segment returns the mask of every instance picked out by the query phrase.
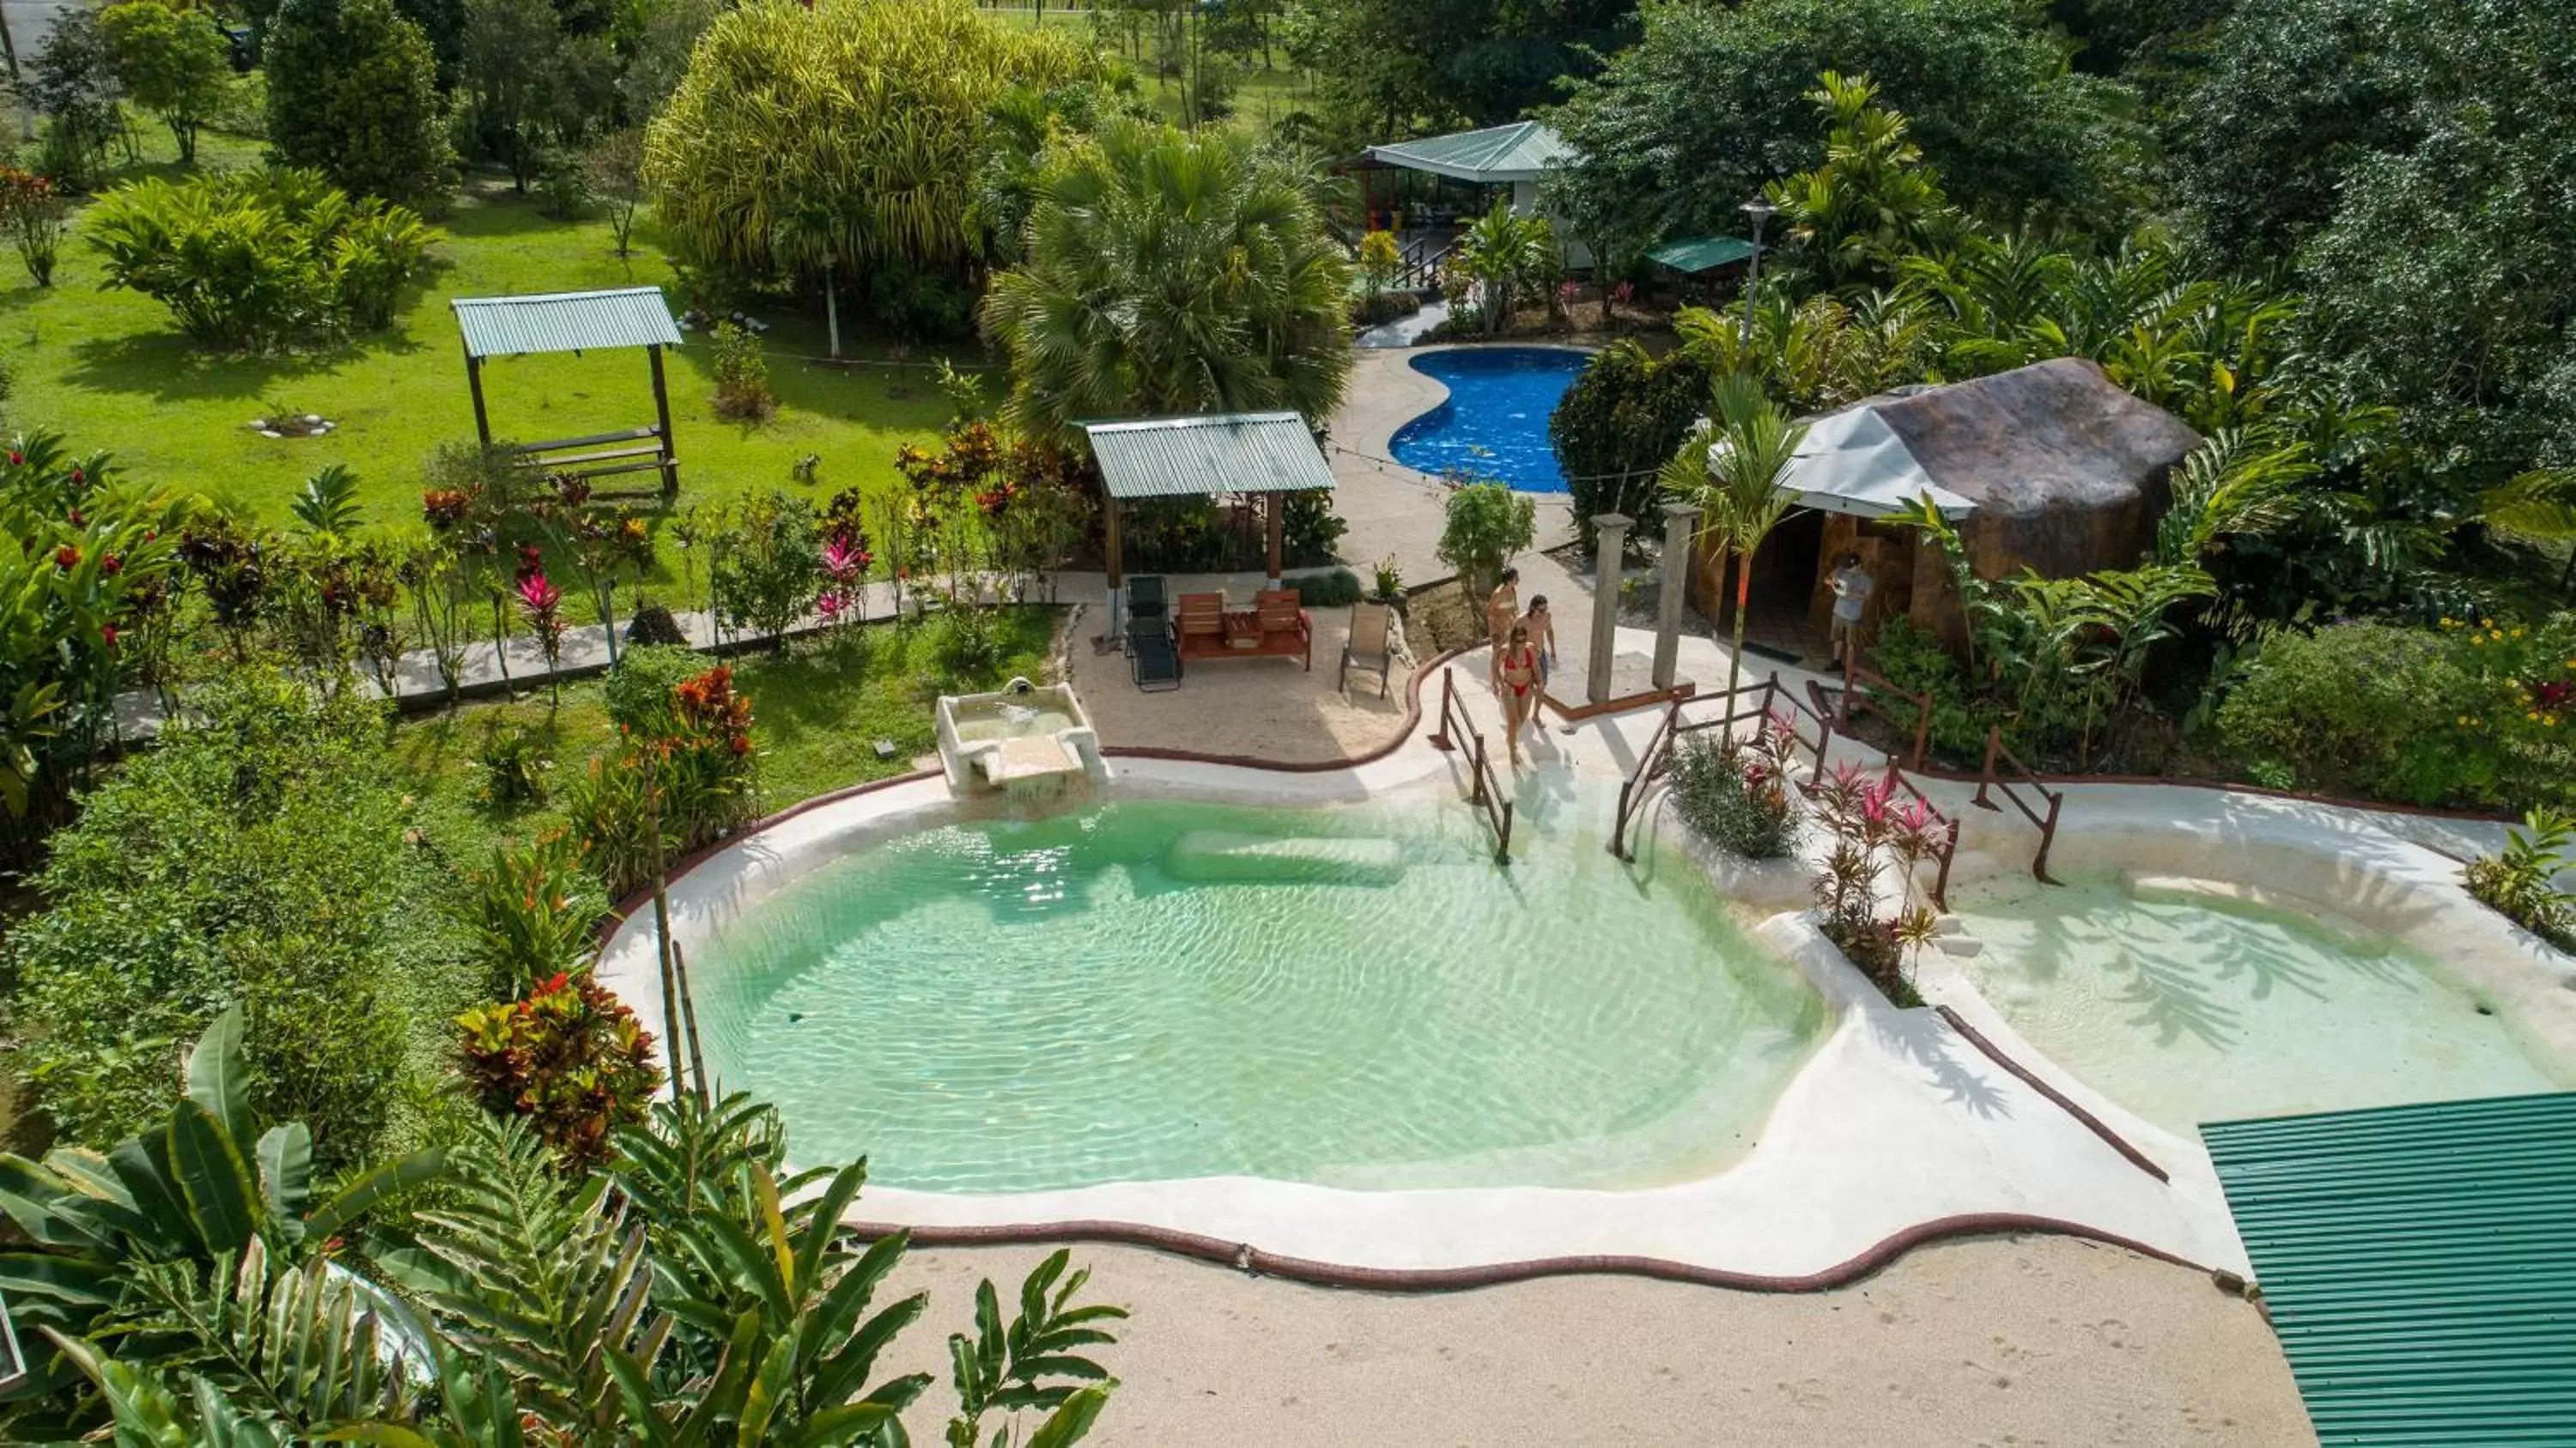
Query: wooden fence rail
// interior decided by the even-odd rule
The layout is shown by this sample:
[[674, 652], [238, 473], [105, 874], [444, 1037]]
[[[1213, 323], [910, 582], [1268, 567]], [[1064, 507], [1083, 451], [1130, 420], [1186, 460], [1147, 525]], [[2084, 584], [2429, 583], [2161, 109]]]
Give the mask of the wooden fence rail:
[[[1982, 808], [2000, 811], [1989, 795], [1998, 791], [2041, 832], [2041, 843], [2032, 865], [2033, 875], [2046, 884], [2059, 884], [2047, 873], [2047, 861], [2058, 825], [2063, 792], [2048, 789], [2034, 772], [2003, 743], [1999, 727], [1991, 727], [1974, 804]], [[2036, 793], [2045, 803], [2045, 810], [2036, 808], [2021, 796], [2024, 788]], [[1999, 762], [2009, 766], [2013, 777], [2008, 778], [1997, 768]]]
[[1496, 837], [1495, 863], [1509, 865], [1515, 803], [1500, 786], [1490, 763], [1485, 739], [1454, 695], [1454, 669], [1443, 668], [1438, 727], [1430, 742], [1443, 751], [1459, 749], [1462, 734], [1469, 757], [1470, 803], [1480, 806]]

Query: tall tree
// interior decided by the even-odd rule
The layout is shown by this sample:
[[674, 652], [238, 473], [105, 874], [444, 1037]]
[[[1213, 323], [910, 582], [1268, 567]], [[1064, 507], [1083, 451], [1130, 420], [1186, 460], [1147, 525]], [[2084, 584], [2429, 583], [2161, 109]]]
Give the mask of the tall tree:
[[1563, 79], [1591, 75], [1605, 56], [1633, 42], [1639, 33], [1636, 0], [1554, 0], [1536, 5], [1509, 0], [1310, 0], [1300, 15], [1298, 56], [1319, 75], [1331, 129], [1355, 140], [1388, 141], [1424, 128], [1500, 124], [1560, 99]]
[[283, 165], [316, 168], [353, 195], [412, 202], [442, 192], [452, 181], [452, 162], [431, 48], [419, 27], [396, 12], [389, 0], [284, 0], [268, 43], [269, 110], [268, 131], [274, 158]]
[[1323, 224], [1313, 172], [1236, 132], [1117, 121], [1095, 136], [1068, 137], [1052, 149], [1027, 229], [1025, 263], [997, 278], [982, 307], [984, 333], [1011, 359], [1012, 390], [1005, 412], [1032, 440], [1071, 442], [1077, 418], [1289, 408], [1318, 419], [1338, 405], [1351, 365], [1350, 264]]
[[194, 164], [198, 130], [221, 106], [231, 79], [229, 48], [221, 32], [199, 12], [157, 0], [129, 0], [101, 11], [98, 24], [112, 65], [129, 98], [161, 119], [172, 131], [182, 164]]
[[1793, 498], [1779, 486], [1806, 431], [1766, 395], [1759, 381], [1747, 373], [1727, 373], [1713, 387], [1710, 400], [1715, 427], [1688, 437], [1663, 471], [1661, 485], [1667, 495], [1701, 508], [1699, 542], [1733, 561], [1735, 585], [1732, 591], [1733, 643], [1729, 664], [1728, 691], [1731, 696], [1739, 681], [1746, 629], [1751, 568], [1754, 555], [1792, 506]]
[[1556, 122], [1580, 155], [1556, 188], [1578, 234], [1608, 239], [1615, 252], [1687, 235], [1742, 232], [1737, 206], [1771, 179], [1817, 165], [1825, 157], [1805, 98], [1825, 69], [1868, 74], [1879, 87], [1879, 104], [1911, 118], [1911, 135], [1957, 202], [1996, 218], [2066, 219], [2115, 229], [2137, 201], [2131, 163], [2141, 140], [2120, 116], [2130, 102], [2116, 83], [2070, 73], [2061, 43], [2017, 0], [1749, 0], [1738, 6], [1670, 5], [1647, 9], [1643, 39], [1592, 81], [1578, 83]]
[[604, 40], [569, 34], [552, 0], [465, 0], [461, 85], [470, 134], [481, 153], [508, 167], [516, 190], [525, 193], [547, 149], [575, 142], [613, 98], [610, 60]]

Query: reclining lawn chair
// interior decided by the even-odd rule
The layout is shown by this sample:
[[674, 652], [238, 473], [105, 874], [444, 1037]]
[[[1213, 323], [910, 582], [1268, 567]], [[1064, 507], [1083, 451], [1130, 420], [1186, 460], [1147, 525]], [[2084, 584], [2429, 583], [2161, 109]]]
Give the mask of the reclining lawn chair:
[[1160, 620], [1168, 617], [1164, 578], [1156, 575], [1136, 575], [1128, 580], [1127, 614], [1132, 619]]
[[1353, 603], [1347, 639], [1341, 654], [1338, 690], [1347, 694], [1349, 675], [1355, 663], [1364, 673], [1373, 668], [1379, 676], [1381, 697], [1388, 694], [1392, 663], [1402, 644], [1394, 623], [1394, 611], [1383, 603]]
[[1151, 618], [1130, 617], [1126, 623], [1126, 649], [1131, 665], [1131, 680], [1141, 692], [1176, 690], [1183, 683], [1183, 666], [1172, 622], [1158, 614]]

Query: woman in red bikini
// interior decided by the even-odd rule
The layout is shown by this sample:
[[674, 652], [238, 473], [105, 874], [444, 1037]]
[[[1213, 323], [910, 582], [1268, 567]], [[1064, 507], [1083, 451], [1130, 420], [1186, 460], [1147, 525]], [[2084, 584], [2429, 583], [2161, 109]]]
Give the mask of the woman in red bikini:
[[1526, 626], [1516, 623], [1509, 630], [1507, 642], [1498, 653], [1496, 667], [1506, 726], [1507, 755], [1511, 764], [1517, 767], [1521, 761], [1519, 741], [1522, 729], [1536, 717], [1539, 694], [1539, 658]]

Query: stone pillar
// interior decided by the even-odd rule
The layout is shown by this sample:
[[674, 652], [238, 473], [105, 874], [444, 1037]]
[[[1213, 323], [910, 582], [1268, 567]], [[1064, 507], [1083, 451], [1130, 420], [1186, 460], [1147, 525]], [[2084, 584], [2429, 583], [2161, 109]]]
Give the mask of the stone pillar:
[[1670, 689], [1675, 683], [1679, 633], [1689, 583], [1693, 546], [1701, 509], [1686, 503], [1669, 503], [1664, 506], [1665, 517], [1656, 644], [1653, 657], [1652, 685], [1658, 690]]
[[1593, 613], [1587, 667], [1587, 702], [1597, 706], [1611, 699], [1619, 591], [1625, 536], [1633, 520], [1616, 512], [1594, 516], [1596, 531], [1596, 580], [1592, 603]]

